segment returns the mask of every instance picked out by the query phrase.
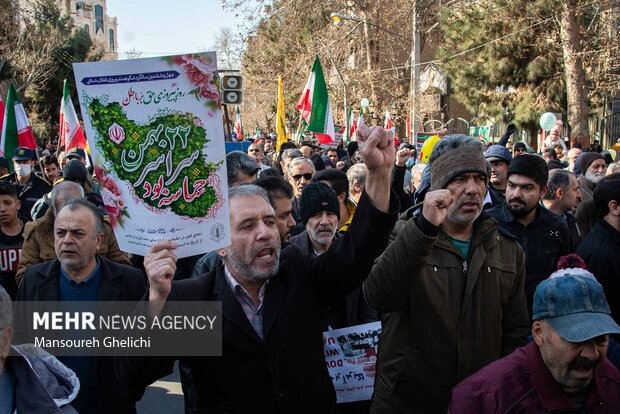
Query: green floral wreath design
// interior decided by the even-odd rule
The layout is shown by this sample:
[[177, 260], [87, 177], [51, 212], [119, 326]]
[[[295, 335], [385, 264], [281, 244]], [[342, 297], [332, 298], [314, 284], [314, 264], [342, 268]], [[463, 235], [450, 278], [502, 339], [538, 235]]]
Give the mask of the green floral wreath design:
[[[206, 162], [202, 149], [210, 140], [206, 138], [206, 132], [199, 118], [190, 113], [168, 113], [160, 111], [146, 123], [140, 124], [128, 119], [121, 105], [115, 102], [105, 104], [102, 98], [92, 99], [87, 98], [87, 105], [92, 125], [98, 136], [96, 140], [97, 148], [109, 163], [116, 176], [129, 182], [138, 198], [151, 207], [151, 211], [158, 211], [168, 208], [181, 217], [195, 218], [205, 216], [211, 207], [218, 202], [218, 192], [211, 184], [209, 177], [223, 162]], [[170, 202], [162, 203], [162, 199], [170, 199], [181, 190], [181, 194], [192, 193], [197, 182], [204, 192], [189, 202], [182, 196]], [[120, 160], [137, 158], [139, 154], [143, 154], [138, 168], [128, 170], [122, 167]], [[141, 150], [141, 145], [158, 130], [152, 144]], [[153, 166], [158, 164], [158, 167], [145, 174], [145, 167], [149, 165]], [[159, 196], [155, 195], [154, 187], [163, 182], [164, 186], [159, 185]], [[171, 131], [182, 131], [175, 135]], [[161, 163], [162, 158], [167, 162]]]

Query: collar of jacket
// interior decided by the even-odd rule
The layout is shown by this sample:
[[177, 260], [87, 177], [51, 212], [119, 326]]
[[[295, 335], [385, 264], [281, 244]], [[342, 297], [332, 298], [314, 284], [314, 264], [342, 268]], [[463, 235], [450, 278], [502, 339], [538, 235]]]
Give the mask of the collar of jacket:
[[[59, 296], [59, 289], [58, 282], [60, 275], [60, 262], [57, 258], [38, 269], [37, 274], [38, 279], [35, 283], [36, 295], [34, 300], [43, 301], [57, 301]], [[123, 287], [121, 277], [122, 279], [123, 273], [111, 272], [107, 264], [107, 260], [98, 255], [97, 256], [100, 266], [101, 281], [99, 295], [99, 299], [105, 301], [112, 301], [117, 300], [121, 293]]]
[[225, 279], [224, 266], [223, 262], [216, 267], [213, 276], [215, 279], [213, 287], [213, 300], [222, 301], [222, 314], [225, 320], [234, 324], [242, 331], [256, 342], [260, 343], [267, 342], [269, 334], [281, 309], [284, 305], [286, 296], [286, 288], [280, 276], [280, 271], [273, 277], [269, 279], [269, 284], [266, 289], [263, 304], [263, 340], [258, 336], [249, 321], [237, 299]]
[[[492, 243], [490, 246], [486, 246], [487, 249], [499, 242], [499, 239], [491, 239], [490, 237], [495, 231], [499, 229], [497, 225], [497, 221], [483, 210], [476, 220], [474, 221], [470, 247], [469, 251], [472, 252], [479, 245], [487, 242], [488, 241]], [[450, 241], [447, 234], [441, 230], [438, 243], [444, 247], [456, 252], [457, 250]]]
[[597, 223], [601, 228], [602, 232], [606, 233], [609, 237], [616, 245], [620, 246], [620, 232], [604, 219], [598, 219]]
[[[24, 187], [28, 187], [29, 188], [33, 187], [34, 183], [34, 179], [39, 178], [34, 174], [36, 173], [32, 172], [29, 177], [28, 181]], [[11, 182], [14, 184], [19, 185], [19, 180], [16, 173], [14, 171], [11, 175]]]
[[[551, 374], [544, 362], [540, 353], [539, 348], [533, 341], [526, 346], [528, 366], [530, 370], [530, 381], [534, 386], [542, 404], [549, 412], [564, 410], [572, 412], [576, 408], [573, 404], [562, 390]], [[600, 403], [604, 399], [600, 392], [600, 381], [598, 373], [600, 366], [595, 370], [593, 380], [589, 386], [586, 401], [586, 407], [591, 407]]]
[[[548, 214], [552, 214], [545, 208], [539, 204], [536, 207], [536, 212], [534, 220], [528, 225], [530, 225], [545, 221], [549, 217]], [[512, 222], [516, 221], [515, 217], [512, 214], [509, 209], [506, 200], [501, 204], [502, 214], [505, 222]]]

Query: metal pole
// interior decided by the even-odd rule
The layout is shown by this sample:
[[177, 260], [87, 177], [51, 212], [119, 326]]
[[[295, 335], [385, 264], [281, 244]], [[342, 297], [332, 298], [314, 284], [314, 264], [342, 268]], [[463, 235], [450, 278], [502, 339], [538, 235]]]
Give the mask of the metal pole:
[[226, 104], [223, 104], [225, 117], [225, 122], [226, 128], [228, 135], [228, 140], [231, 141], [232, 139], [231, 129], [230, 124], [230, 120], [228, 112], [228, 109]]
[[347, 85], [345, 80], [343, 76], [337, 66], [329, 51], [328, 50], [327, 55], [327, 56], [335, 70], [339, 78], [343, 85], [344, 103], [344, 115], [345, 127], [346, 127], [348, 119], [347, 96]]
[[[349, 127], [348, 126], [349, 116], [347, 102], [347, 88], [346, 83], [343, 83], [344, 95], [344, 122], [345, 128]], [[345, 138], [348, 131], [346, 130], [345, 129], [344, 133]], [[351, 138], [350, 136], [349, 141]]]
[[417, 0], [412, 0], [412, 17], [413, 21], [412, 28], [412, 39], [411, 62], [411, 83], [410, 87], [411, 93], [411, 120], [410, 143], [415, 145], [417, 138], [417, 133], [419, 128], [419, 124], [417, 120], [418, 116], [419, 100], [420, 54], [420, 34], [418, 28], [418, 9]]

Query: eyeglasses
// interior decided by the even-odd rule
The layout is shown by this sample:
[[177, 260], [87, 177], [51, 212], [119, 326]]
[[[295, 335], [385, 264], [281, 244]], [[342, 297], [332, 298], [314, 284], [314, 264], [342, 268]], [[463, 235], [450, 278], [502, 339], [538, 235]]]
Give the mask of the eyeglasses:
[[249, 149], [248, 152], [260, 152], [260, 149]]
[[520, 153], [522, 152], [526, 152], [526, 149], [522, 148], [518, 148], [513, 151], [516, 152]]
[[297, 174], [292, 176], [293, 180], [295, 181], [299, 181], [302, 177], [306, 180], [308, 181], [312, 179], [312, 173], [306, 173], [304, 174]]

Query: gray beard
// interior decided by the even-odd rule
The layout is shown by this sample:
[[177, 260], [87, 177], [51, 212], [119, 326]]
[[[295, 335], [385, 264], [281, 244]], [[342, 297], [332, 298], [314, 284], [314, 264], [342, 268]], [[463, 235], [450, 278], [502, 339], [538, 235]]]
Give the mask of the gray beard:
[[594, 173], [586, 172], [585, 175], [586, 180], [594, 184], [598, 184], [605, 176], [605, 174], [598, 173]]
[[265, 281], [276, 275], [279, 269], [280, 248], [278, 246], [275, 250], [276, 260], [273, 266], [269, 269], [261, 270], [255, 268], [243, 258], [236, 255], [230, 246], [225, 249], [226, 251], [229, 265], [236, 273], [240, 278], [249, 283], [253, 283]]

